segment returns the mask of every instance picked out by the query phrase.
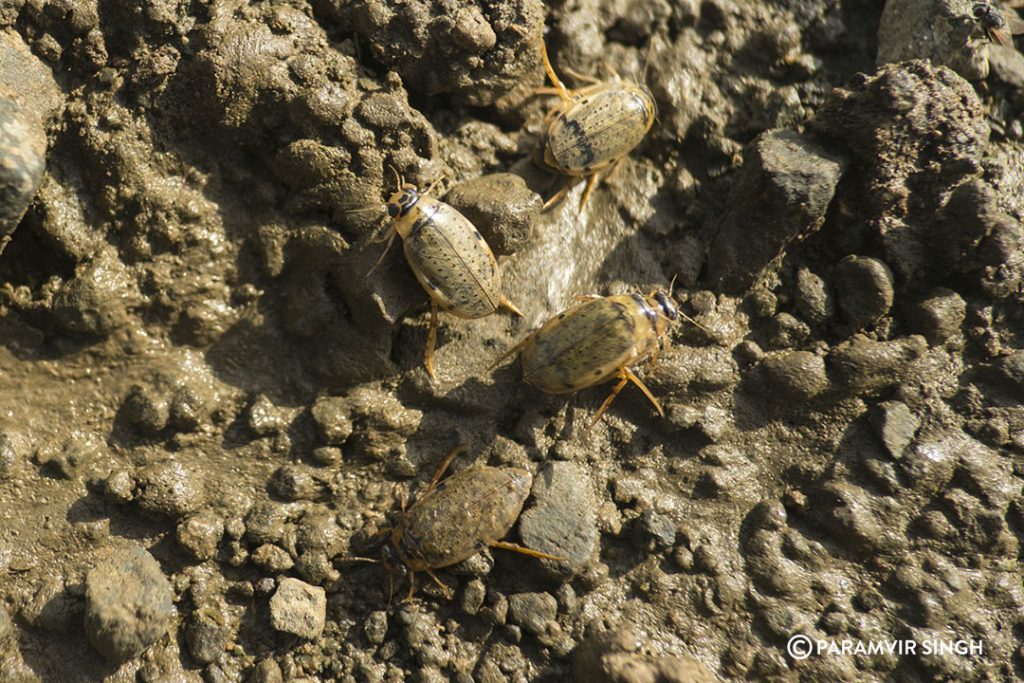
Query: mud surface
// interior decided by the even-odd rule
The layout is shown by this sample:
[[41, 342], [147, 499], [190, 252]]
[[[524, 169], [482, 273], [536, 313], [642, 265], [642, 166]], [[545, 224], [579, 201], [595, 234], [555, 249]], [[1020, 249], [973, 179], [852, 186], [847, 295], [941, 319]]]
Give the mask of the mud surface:
[[[1024, 590], [1020, 572], [1024, 435], [1024, 56], [979, 39], [956, 0], [854, 0], [576, 0], [569, 2], [306, 0], [274, 2], [0, 1], [0, 237], [8, 236], [0, 261], [0, 681], [350, 681], [1015, 680], [1023, 677]], [[683, 321], [653, 368], [637, 368], [667, 414], [661, 419], [636, 387], [627, 387], [598, 425], [587, 427], [610, 386], [550, 397], [522, 382], [517, 362], [489, 369], [499, 355], [580, 295], [666, 289], [671, 280]], [[567, 559], [559, 563], [492, 549], [438, 573], [453, 599], [420, 572], [415, 599], [403, 604], [407, 577], [356, 557], [378, 558], [398, 485], [416, 496], [446, 451], [464, 444], [456, 469], [477, 462], [530, 470], [534, 488], [508, 539]], [[506, 293], [525, 315], [445, 320], [439, 332], [434, 383], [422, 368], [429, 302], [396, 247], [371, 274], [397, 173], [422, 187], [435, 180], [496, 248]], [[559, 71], [646, 80], [660, 112], [650, 135], [577, 212], [581, 184], [552, 212], [538, 211], [564, 180], [534, 163], [549, 97], [538, 96], [542, 34]], [[820, 639], [982, 642], [982, 653], [841, 654], [795, 659], [785, 648], [794, 633]]]

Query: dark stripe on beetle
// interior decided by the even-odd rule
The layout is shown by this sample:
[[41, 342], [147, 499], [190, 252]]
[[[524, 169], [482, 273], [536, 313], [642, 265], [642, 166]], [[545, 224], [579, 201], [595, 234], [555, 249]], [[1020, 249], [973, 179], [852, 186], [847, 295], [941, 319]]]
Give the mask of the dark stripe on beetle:
[[647, 318], [651, 325], [652, 330], [657, 334], [657, 321], [658, 317], [657, 312], [652, 309], [642, 295], [635, 293], [631, 295], [633, 299], [637, 304], [641, 310], [642, 314]]
[[577, 142], [578, 147], [583, 157], [583, 165], [588, 166], [595, 160], [595, 152], [580, 123], [574, 119], [566, 119], [564, 122], [567, 129], [571, 131]]

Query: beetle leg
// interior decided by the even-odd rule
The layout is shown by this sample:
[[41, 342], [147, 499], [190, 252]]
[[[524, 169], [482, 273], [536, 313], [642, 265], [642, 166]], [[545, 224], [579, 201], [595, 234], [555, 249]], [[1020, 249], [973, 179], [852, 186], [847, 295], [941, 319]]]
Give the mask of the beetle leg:
[[488, 369], [490, 371], [502, 364], [506, 360], [518, 352], [521, 351], [532, 338], [534, 334], [530, 334], [517, 344], [508, 350], [497, 359]]
[[626, 376], [623, 368], [619, 372], [619, 381], [605, 400], [601, 405], [590, 424], [591, 427], [598, 422], [604, 413], [617, 396], [626, 385], [630, 379]]
[[583, 74], [569, 67], [563, 67], [563, 71], [579, 81], [593, 85], [604, 84], [604, 83], [601, 79]]
[[623, 371], [625, 378], [637, 385], [656, 408], [661, 417], [665, 417], [664, 410], [658, 401], [640, 379], [631, 371], [623, 367]]
[[431, 480], [425, 493], [428, 493], [434, 489], [452, 462], [457, 456], [465, 451], [465, 446], [459, 445], [449, 451], [444, 458], [435, 472]]
[[551, 81], [559, 96], [564, 100], [568, 100], [572, 97], [569, 92], [558, 78], [554, 71], [549, 59], [544, 41], [542, 39], [541, 46], [541, 55], [546, 74]]
[[449, 600], [453, 598], [453, 593], [451, 589], [445, 584], [428, 568], [424, 568], [424, 570], [431, 578], [441, 589]]
[[542, 212], [546, 211], [562, 202], [570, 190], [575, 186], [576, 182], [575, 178], [570, 177], [560, 190], [548, 200], [545, 203], [542, 208]]
[[592, 191], [598, 180], [599, 173], [594, 173], [587, 177], [586, 185], [580, 199], [579, 209], [581, 212], [587, 202]]
[[414, 594], [415, 586], [414, 578], [416, 573], [410, 569], [408, 577], [409, 584], [409, 588], [406, 597], [403, 602], [411, 602]]
[[436, 379], [433, 364], [433, 357], [436, 343], [438, 324], [439, 326], [437, 304], [431, 299], [431, 316], [430, 323], [424, 356], [424, 365], [429, 375], [432, 380]]
[[390, 228], [385, 236], [371, 240], [371, 243], [387, 240], [387, 243], [379, 258], [367, 274], [368, 277], [380, 266], [391, 247], [398, 232], [393, 228]]
[[523, 317], [523, 313], [509, 300], [502, 294], [499, 303], [499, 307], [505, 308], [518, 317]]
[[546, 553], [528, 548], [514, 543], [502, 541], [496, 541], [490, 544], [490, 547], [499, 548], [523, 554], [540, 559], [546, 559], [565, 562], [567, 558]]

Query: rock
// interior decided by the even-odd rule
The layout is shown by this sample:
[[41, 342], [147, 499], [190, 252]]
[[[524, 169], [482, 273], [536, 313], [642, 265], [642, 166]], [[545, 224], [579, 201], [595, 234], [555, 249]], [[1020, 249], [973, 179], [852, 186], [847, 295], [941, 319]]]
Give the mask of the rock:
[[0, 430], [0, 481], [10, 474], [18, 459], [18, 451], [15, 440], [6, 430]]
[[992, 365], [997, 377], [1001, 379], [1004, 385], [1014, 390], [1017, 395], [1024, 398], [1024, 351], [1018, 351], [1010, 355], [1001, 358]]
[[798, 313], [812, 324], [820, 324], [833, 315], [834, 311], [834, 302], [823, 279], [803, 266], [798, 270], [795, 294], [795, 303]]
[[811, 331], [806, 324], [788, 313], [782, 312], [774, 316], [764, 329], [764, 345], [765, 349], [777, 350], [798, 347], [804, 344], [810, 336]]
[[765, 380], [765, 389], [770, 393], [778, 392], [782, 396], [795, 401], [808, 401], [823, 393], [829, 386], [824, 359], [816, 354], [805, 351], [793, 351], [780, 355], [766, 357], [760, 367]]
[[339, 465], [341, 462], [343, 454], [341, 448], [330, 446], [323, 446], [314, 449], [310, 454], [310, 458], [315, 465], [322, 467], [333, 467]]
[[[948, 241], [935, 233], [951, 187], [981, 174], [980, 162], [989, 134], [983, 107], [971, 85], [949, 69], [918, 60], [883, 66], [871, 77], [855, 79], [847, 86], [833, 89], [810, 123], [812, 129], [842, 145], [849, 151], [851, 167], [849, 186], [844, 186], [847, 212], [837, 216], [830, 237], [851, 251], [866, 243], [881, 245], [884, 262], [902, 281], [923, 281], [933, 270], [940, 279], [946, 277], [949, 266], [942, 255]], [[934, 130], [944, 130], [942, 136], [934, 137]]]
[[264, 394], [258, 394], [247, 408], [245, 417], [247, 426], [258, 437], [269, 437], [281, 432], [287, 427], [287, 421], [282, 411], [276, 406]]
[[224, 520], [211, 512], [205, 511], [191, 515], [178, 523], [176, 531], [176, 537], [180, 545], [194, 557], [198, 560], [205, 561], [213, 558], [216, 554], [217, 548], [224, 533]]
[[247, 679], [247, 683], [284, 683], [284, 676], [278, 663], [272, 658], [262, 659], [254, 668]]
[[852, 255], [843, 259], [837, 267], [834, 279], [834, 288], [839, 307], [849, 324], [855, 329], [861, 329], [869, 326], [887, 314], [892, 306], [894, 298], [894, 288], [892, 272], [882, 261], [872, 258]]
[[274, 629], [306, 639], [317, 639], [324, 629], [326, 616], [326, 594], [323, 588], [312, 586], [294, 578], [283, 578], [280, 583], [277, 590], [270, 600], [270, 620]]
[[92, 258], [78, 266], [73, 277], [65, 282], [54, 296], [51, 312], [56, 325], [66, 332], [93, 337], [105, 336], [127, 324], [130, 319], [128, 309], [131, 302], [136, 299], [135, 282], [127, 268], [110, 249], [103, 249]]
[[943, 343], [958, 333], [966, 316], [967, 304], [959, 294], [944, 288], [938, 288], [927, 298], [914, 305], [908, 313], [909, 323], [913, 331], [922, 335], [933, 345]]
[[178, 518], [200, 509], [205, 504], [205, 493], [202, 474], [173, 458], [144, 467], [137, 472], [135, 478], [137, 493], [135, 501], [143, 511], [173, 518]]
[[519, 525], [520, 536], [527, 547], [566, 558], [566, 562], [544, 564], [552, 573], [566, 570], [579, 573], [593, 561], [598, 548], [597, 509], [586, 469], [576, 463], [560, 461], [547, 463], [538, 473], [534, 480], [532, 493], [535, 503], [520, 516]]
[[263, 502], [254, 505], [248, 510], [244, 518], [245, 532], [248, 541], [254, 545], [259, 545], [279, 542], [284, 538], [288, 521], [288, 513], [282, 505], [269, 502]]
[[898, 401], [886, 401], [875, 407], [871, 414], [871, 420], [881, 441], [892, 458], [900, 459], [905, 449], [913, 440], [920, 425], [920, 421], [905, 403]]
[[55, 112], [62, 97], [49, 69], [35, 57], [19, 35], [12, 31], [0, 31], [0, 240], [12, 233], [20, 222], [40, 185], [45, 170], [47, 146], [46, 125]]
[[325, 396], [316, 400], [311, 409], [312, 417], [325, 444], [332, 446], [342, 446], [351, 434], [353, 429], [348, 402], [343, 397]]
[[639, 529], [644, 539], [648, 541], [650, 549], [663, 551], [671, 548], [675, 545], [677, 528], [676, 523], [667, 515], [662, 514], [653, 509], [643, 511], [639, 519]]
[[713, 683], [718, 680], [703, 664], [690, 657], [662, 655], [649, 655], [642, 652], [643, 641], [628, 627], [595, 633], [587, 637], [575, 650], [572, 660], [573, 680], [577, 683]]
[[268, 489], [275, 497], [286, 501], [309, 500], [322, 500], [330, 494], [331, 488], [330, 483], [321, 478], [316, 470], [298, 463], [291, 463], [280, 466], [272, 475], [268, 483]]
[[[322, 5], [338, 16], [341, 25], [350, 26], [367, 40], [374, 58], [387, 69], [398, 72], [406, 86], [428, 95], [451, 92], [458, 101], [477, 106], [488, 105], [515, 86], [536, 67], [537, 61], [521, 55], [539, 55], [538, 42], [543, 29], [544, 5], [538, 0], [521, 0], [493, 5], [474, 3], [451, 5], [436, 4], [429, 0], [417, 0], [398, 6], [375, 2], [350, 3], [343, 0], [330, 0]], [[404, 27], [398, 33], [394, 30], [397, 25]]]
[[558, 607], [556, 599], [548, 593], [518, 593], [509, 596], [509, 622], [518, 625], [528, 632], [534, 635], [541, 635], [548, 631], [556, 616]]
[[132, 386], [121, 407], [121, 414], [126, 422], [143, 434], [150, 436], [158, 434], [167, 426], [169, 415], [169, 407], [167, 402], [153, 386], [136, 384]]
[[388, 619], [387, 612], [383, 610], [379, 610], [370, 613], [367, 617], [364, 623], [363, 628], [368, 641], [375, 645], [379, 645], [384, 642], [388, 629]]
[[231, 629], [226, 623], [225, 616], [221, 610], [211, 606], [199, 608], [191, 614], [185, 626], [185, 640], [192, 657], [199, 663], [204, 665], [217, 661], [226, 654], [227, 647], [231, 633]]
[[976, 24], [971, 14], [972, 0], [887, 0], [879, 23], [876, 67], [916, 59], [929, 59], [933, 64], [949, 67], [968, 80], [981, 80], [988, 74], [987, 48], [982, 41], [970, 39]]
[[135, 546], [115, 551], [95, 565], [86, 576], [86, 605], [85, 630], [89, 641], [98, 652], [113, 663], [120, 663], [138, 656], [166, 633], [175, 614], [171, 587], [156, 560], [147, 552]]
[[256, 548], [252, 553], [250, 557], [251, 561], [265, 571], [272, 574], [280, 574], [286, 572], [294, 566], [294, 561], [290, 554], [284, 549], [272, 544], [265, 544]]
[[445, 195], [444, 200], [458, 210], [476, 226], [496, 256], [512, 254], [522, 248], [530, 238], [533, 226], [539, 216], [543, 202], [539, 196], [527, 187], [525, 181], [520, 176], [506, 173], [500, 173], [476, 177], [458, 184]]
[[743, 165], [731, 190], [718, 232], [708, 250], [707, 275], [713, 289], [732, 294], [741, 293], [752, 285], [771, 262], [798, 236], [806, 236], [819, 228], [846, 163], [812, 139], [787, 130], [773, 130], [762, 134], [746, 148]]
[[900, 383], [910, 363], [921, 356], [927, 350], [927, 343], [922, 337], [914, 336], [887, 341], [877, 341], [859, 335], [833, 348], [826, 359], [828, 374], [840, 384], [858, 395], [876, 394]]

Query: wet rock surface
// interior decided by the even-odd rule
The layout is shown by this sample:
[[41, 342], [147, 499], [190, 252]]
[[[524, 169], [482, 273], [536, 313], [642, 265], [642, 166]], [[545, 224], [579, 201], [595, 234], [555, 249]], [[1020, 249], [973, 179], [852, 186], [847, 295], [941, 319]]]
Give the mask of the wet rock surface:
[[[574, 3], [304, 0], [236, 5], [0, 1], [0, 100], [29, 124], [14, 140], [20, 158], [45, 162], [30, 189], [2, 202], [0, 261], [0, 679], [55, 681], [344, 681], [1018, 680], [1024, 599], [1019, 578], [1024, 398], [1024, 189], [1019, 52], [985, 44], [967, 1], [893, 0], [887, 3], [583, 0]], [[664, 418], [634, 382], [624, 386], [600, 422], [590, 422], [614, 383], [551, 396], [523, 382], [518, 361], [491, 367], [500, 355], [583, 296], [669, 290], [679, 314], [654, 362], [630, 366], [665, 411]], [[430, 301], [396, 243], [375, 270], [391, 220], [384, 206], [400, 179], [423, 188], [443, 177], [436, 190], [476, 224], [496, 252], [504, 291], [525, 315], [464, 320], [441, 314], [432, 383], [422, 368]], [[566, 558], [558, 562], [491, 547], [450, 568], [404, 566], [391, 543], [402, 504], [422, 499], [445, 452], [463, 445], [453, 471], [478, 463], [529, 470], [534, 486], [504, 541]], [[555, 97], [541, 92], [540, 35], [560, 76], [573, 89], [613, 75], [649, 86], [659, 111], [648, 137], [579, 205], [582, 182], [547, 213], [538, 209], [565, 181], [535, 163]], [[793, 658], [785, 648], [792, 634], [835, 640], [959, 639], [983, 642], [984, 652]]]
[[85, 631], [91, 645], [111, 662], [119, 663], [138, 656], [166, 633], [175, 614], [170, 586], [159, 565], [150, 554], [140, 549], [131, 547], [104, 559], [86, 576], [86, 593]]

